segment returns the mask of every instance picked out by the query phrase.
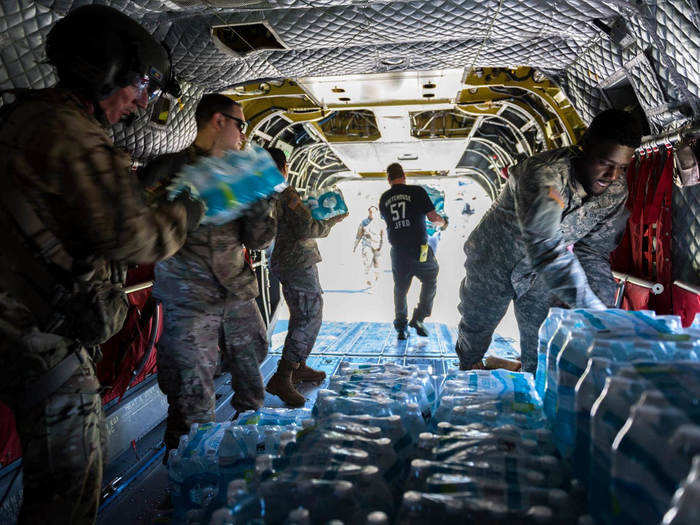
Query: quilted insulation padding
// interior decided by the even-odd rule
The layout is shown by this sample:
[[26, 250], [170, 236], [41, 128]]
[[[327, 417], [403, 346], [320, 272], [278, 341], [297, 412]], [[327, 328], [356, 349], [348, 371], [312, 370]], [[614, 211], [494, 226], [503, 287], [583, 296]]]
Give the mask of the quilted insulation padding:
[[[178, 78], [210, 92], [255, 79], [463, 67], [533, 65], [559, 78], [586, 121], [605, 104], [597, 87], [622, 70], [630, 76], [644, 109], [652, 113], [649, 120], [655, 130], [678, 122], [679, 113], [664, 109], [685, 102], [697, 110], [700, 85], [697, 64], [699, 42], [697, 2], [689, 0], [627, 2], [622, 0], [475, 0], [371, 1], [359, 3], [349, 0], [275, 0], [236, 2], [239, 8], [216, 8], [217, 1], [205, 2], [178, 0], [108, 0], [101, 2], [113, 6], [135, 18], [171, 48]], [[43, 87], [56, 82], [50, 67], [43, 63], [43, 42], [51, 23], [74, 7], [91, 2], [84, 0], [1, 0], [0, 51], [1, 62], [0, 87]], [[211, 40], [211, 25], [264, 22], [278, 35], [286, 49], [254, 52], [242, 57], [224, 51]], [[609, 21], [621, 12], [638, 40], [632, 58], [651, 46], [651, 62], [640, 59], [631, 63], [591, 22], [597, 18]], [[149, 157], [184, 141], [168, 139], [163, 129], [142, 123], [133, 130], [137, 136], [127, 138], [129, 131], [116, 130], [117, 138], [141, 157]], [[401, 60], [397, 65], [385, 65], [385, 59]], [[177, 118], [169, 131], [179, 131]], [[150, 143], [146, 137], [151, 131], [155, 137]]]
[[[675, 109], [678, 105], [688, 104], [695, 117], [700, 117], [698, 102], [700, 95], [700, 76], [698, 64], [700, 53], [700, 13], [696, 0], [654, 1], [639, 1], [638, 8], [622, 2], [617, 2], [636, 41], [632, 48], [624, 53], [605, 36], [600, 35], [590, 43], [589, 47], [567, 68], [565, 84], [569, 95], [585, 122], [589, 122], [597, 112], [606, 107], [598, 88], [617, 73], [627, 74], [654, 131], [673, 127], [689, 120]], [[642, 52], [648, 50], [652, 61], [645, 60]]]
[[683, 188], [674, 185], [673, 192], [673, 219], [672, 245], [673, 263], [672, 267], [674, 280], [680, 280], [696, 285], [700, 285], [700, 185]]

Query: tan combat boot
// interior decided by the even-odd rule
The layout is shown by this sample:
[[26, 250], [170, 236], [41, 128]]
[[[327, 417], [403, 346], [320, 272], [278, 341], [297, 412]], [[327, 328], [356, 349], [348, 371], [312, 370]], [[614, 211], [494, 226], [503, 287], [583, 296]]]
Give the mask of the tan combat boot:
[[300, 407], [304, 405], [306, 400], [294, 387], [292, 383], [292, 374], [295, 369], [299, 368], [299, 363], [292, 363], [280, 357], [275, 374], [269, 380], [266, 387], [266, 391], [277, 396], [285, 402], [288, 406], [295, 407]]
[[305, 361], [301, 361], [298, 369], [295, 369], [292, 373], [292, 383], [297, 384], [301, 382], [310, 382], [321, 383], [326, 377], [325, 372], [313, 369], [307, 366]]

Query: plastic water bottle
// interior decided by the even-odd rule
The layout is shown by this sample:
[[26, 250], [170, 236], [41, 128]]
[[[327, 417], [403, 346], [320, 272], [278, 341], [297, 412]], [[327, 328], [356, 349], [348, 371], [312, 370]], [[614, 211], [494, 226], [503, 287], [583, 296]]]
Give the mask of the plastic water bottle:
[[352, 420], [346, 420], [339, 418], [327, 422], [322, 428], [337, 432], [358, 436], [370, 439], [376, 439], [383, 437], [382, 430], [380, 427], [369, 424], [362, 424]]
[[407, 431], [400, 416], [396, 415], [382, 416], [372, 416], [368, 414], [350, 415], [337, 413], [331, 413], [328, 417], [328, 421], [340, 423], [353, 423], [370, 425], [381, 429], [382, 437], [387, 437], [391, 440], [394, 450], [401, 461], [405, 461], [413, 453], [413, 444], [417, 438], [417, 434], [414, 436]]
[[399, 518], [396, 522], [400, 525], [416, 525], [434, 522], [461, 523], [464, 518], [463, 506], [462, 503], [445, 495], [437, 495], [437, 497], [426, 497], [423, 493], [416, 491], [408, 491], [403, 494]]
[[[431, 490], [440, 491], [444, 489], [443, 484], [448, 484], [452, 490], [460, 483], [488, 482], [499, 483], [504, 483], [515, 486], [551, 486], [545, 471], [535, 469], [533, 466], [538, 464], [534, 461], [529, 462], [531, 467], [525, 467], [522, 463], [518, 463], [517, 456], [511, 458], [505, 469], [491, 468], [490, 464], [481, 460], [462, 464], [416, 459], [411, 462], [409, 482], [412, 488], [425, 490], [427, 487]], [[453, 480], [455, 485], [450, 485]], [[523, 458], [530, 456], [519, 456]]]
[[688, 475], [676, 492], [673, 497], [670, 509], [665, 513], [662, 523], [664, 525], [688, 525], [695, 524], [700, 522], [700, 455], [694, 457], [691, 469]]
[[311, 521], [310, 514], [308, 510], [302, 507], [299, 507], [289, 512], [288, 516], [284, 522], [285, 525], [310, 525]]
[[603, 390], [591, 409], [591, 425], [590, 468], [588, 478], [588, 496], [590, 512], [596, 520], [602, 523], [611, 523], [611, 502], [609, 494], [611, 475], [611, 461], [612, 445], [617, 434], [627, 418], [630, 406], [638, 399], [645, 387], [644, 383], [633, 378], [613, 376], [607, 379]]
[[253, 429], [237, 427], [232, 427], [227, 429], [221, 442], [218, 453], [218, 460], [220, 472], [224, 481], [228, 482], [238, 478], [252, 480], [255, 470], [255, 459], [256, 447], [252, 444], [257, 441], [257, 437], [253, 433]]
[[589, 481], [588, 488], [589, 507], [593, 516], [602, 523], [611, 523], [612, 508], [609, 493], [611, 482], [612, 460], [612, 447], [617, 435], [627, 421], [631, 408], [639, 399], [643, 392], [657, 389], [676, 402], [688, 406], [700, 383], [700, 363], [682, 361], [669, 363], [647, 363], [629, 364], [619, 369], [618, 375], [608, 378], [600, 395], [591, 408], [590, 425], [591, 432]]
[[345, 481], [311, 479], [302, 481], [290, 480], [272, 480], [261, 483], [258, 490], [259, 497], [263, 500], [264, 504], [266, 523], [281, 523], [294, 508], [301, 506], [308, 510], [314, 522], [324, 523], [332, 519], [340, 519], [349, 522], [351, 517], [356, 515], [359, 509], [356, 489], [351, 482]]
[[576, 317], [571, 316], [562, 319], [548, 344], [547, 351], [547, 371], [545, 379], [545, 389], [543, 403], [543, 409], [546, 416], [551, 422], [555, 419], [555, 415], [557, 403], [557, 357], [564, 346], [571, 336], [571, 332], [576, 329], [582, 327], [582, 321]]
[[257, 410], [245, 412], [240, 415], [237, 421], [239, 425], [246, 425], [269, 426], [273, 425], [282, 426], [300, 426], [302, 421], [311, 417], [311, 410], [306, 408], [292, 409], [294, 410], [268, 407], [263, 407]]
[[[684, 457], [681, 451], [673, 449], [670, 445], [671, 433], [681, 425], [689, 421], [689, 414], [673, 406], [662, 392], [652, 391], [643, 394], [640, 400], [632, 409], [630, 417], [616, 437], [613, 444], [611, 492], [613, 517], [630, 523], [659, 522], [667, 508], [673, 493], [685, 473], [692, 457]], [[700, 432], [690, 427], [684, 436], [674, 438], [683, 441], [691, 440], [691, 448], [700, 452]], [[665, 453], [659, 456], [661, 449]]]
[[564, 491], [559, 489], [541, 489], [535, 488], [518, 491], [508, 491], [507, 487], [492, 485], [477, 486], [474, 490], [446, 494], [426, 493], [411, 491], [404, 493], [400, 517], [397, 523], [406, 524], [431, 523], [435, 522], [460, 523], [551, 523], [555, 517], [563, 522], [571, 522], [573, 518], [570, 499]]
[[528, 405], [525, 409], [533, 409], [541, 407], [540, 397], [536, 393], [534, 379], [530, 373], [513, 372], [502, 370], [475, 370], [466, 372], [462, 377], [447, 380], [444, 384], [441, 396], [460, 395], [473, 395], [483, 399], [487, 398], [505, 400]]
[[538, 355], [537, 368], [535, 378], [535, 384], [536, 390], [541, 399], [544, 397], [547, 369], [547, 350], [549, 342], [556, 331], [562, 319], [568, 315], [569, 310], [558, 308], [550, 308], [549, 312], [547, 317], [540, 327], [538, 334]]
[[615, 373], [619, 366], [610, 359], [601, 357], [592, 357], [589, 361], [587, 367], [576, 386], [575, 405], [576, 424], [575, 429], [575, 445], [572, 460], [574, 473], [583, 483], [587, 485], [590, 469], [590, 449], [591, 443], [590, 428], [591, 410], [596, 400], [605, 386], [606, 379]]
[[366, 518], [366, 525], [389, 525], [390, 523], [389, 516], [385, 513], [381, 511], [375, 511], [368, 514]]
[[[585, 342], [581, 341], [575, 343], [573, 338], [562, 349], [559, 356], [557, 406], [554, 425], [555, 442], [564, 458], [570, 458], [575, 452], [578, 428], [577, 417], [581, 416], [583, 428], [588, 431], [588, 414], [583, 415], [577, 407], [576, 392], [577, 385], [584, 374], [591, 358], [599, 356], [608, 357], [608, 361], [597, 362], [595, 371], [596, 384], [602, 389], [604, 378], [599, 374], [614, 367], [612, 361], [620, 362], [629, 359], [645, 359], [649, 361], [655, 360], [657, 355], [661, 355], [665, 352], [659, 342], [624, 337], [613, 339], [595, 339], [584, 349]], [[591, 399], [589, 407], [595, 399]]]

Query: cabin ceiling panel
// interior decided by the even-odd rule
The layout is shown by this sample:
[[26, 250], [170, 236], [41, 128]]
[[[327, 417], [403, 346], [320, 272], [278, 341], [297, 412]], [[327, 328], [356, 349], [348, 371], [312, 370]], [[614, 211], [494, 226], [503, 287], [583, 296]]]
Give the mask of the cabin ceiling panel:
[[[533, 66], [561, 79], [585, 121], [606, 105], [598, 87], [625, 67], [629, 59], [592, 21], [597, 18], [609, 23], [617, 14], [622, 14], [635, 38], [638, 52], [646, 53], [651, 67], [628, 67], [627, 73], [637, 84], [637, 92], [645, 108], [690, 104], [698, 117], [700, 34], [700, 17], [696, 0], [647, 0], [633, 3], [623, 0], [425, 0], [419, 1], [285, 0], [101, 0], [140, 21], [172, 50], [174, 67], [180, 80], [208, 91], [222, 90], [233, 85], [266, 78], [354, 74], [446, 68]], [[50, 26], [73, 7], [92, 2], [88, 0], [0, 0], [0, 88], [44, 87], [56, 81], [49, 65], [43, 63], [43, 43]], [[211, 27], [217, 25], [262, 22], [266, 24], [288, 48], [280, 50], [254, 51], [242, 57], [225, 51], [212, 40]], [[657, 127], [665, 127], [680, 115], [673, 110], [656, 118]]]

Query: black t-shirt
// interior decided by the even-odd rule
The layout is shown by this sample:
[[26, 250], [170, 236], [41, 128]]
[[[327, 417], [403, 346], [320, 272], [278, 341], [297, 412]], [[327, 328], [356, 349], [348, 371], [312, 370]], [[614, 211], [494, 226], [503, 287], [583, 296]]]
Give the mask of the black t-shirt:
[[417, 251], [421, 245], [427, 243], [426, 220], [426, 214], [435, 209], [425, 189], [419, 186], [413, 185], [395, 184], [380, 197], [379, 206], [380, 213], [387, 224], [389, 242], [393, 247], [413, 251]]

